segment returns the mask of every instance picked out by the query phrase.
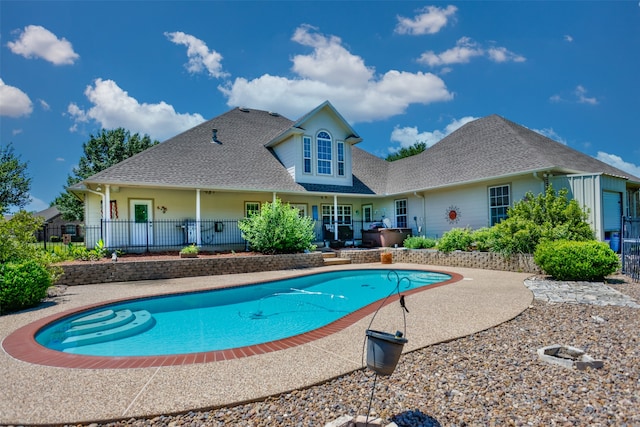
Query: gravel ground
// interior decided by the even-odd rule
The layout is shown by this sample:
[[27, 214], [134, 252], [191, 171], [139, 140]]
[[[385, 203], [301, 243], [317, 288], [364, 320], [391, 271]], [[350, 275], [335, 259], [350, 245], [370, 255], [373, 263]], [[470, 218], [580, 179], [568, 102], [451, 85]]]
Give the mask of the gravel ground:
[[[385, 424], [398, 415], [419, 421], [397, 425], [423, 426], [640, 426], [640, 310], [636, 308], [570, 304], [557, 304], [535, 301], [531, 307], [515, 319], [491, 329], [449, 342], [428, 347], [402, 356], [394, 373], [388, 377], [378, 377], [374, 388], [374, 376], [369, 370], [362, 370], [307, 389], [294, 391], [249, 404], [146, 419], [132, 419], [103, 424], [107, 426], [141, 426], [152, 425], [185, 426], [321, 426], [343, 415], [366, 414], [373, 391], [369, 415], [381, 417]], [[604, 368], [583, 370], [569, 369], [539, 361], [535, 350], [552, 344], [560, 344], [583, 348], [594, 358], [604, 360]], [[608, 285], [640, 302], [640, 285], [619, 277]]]

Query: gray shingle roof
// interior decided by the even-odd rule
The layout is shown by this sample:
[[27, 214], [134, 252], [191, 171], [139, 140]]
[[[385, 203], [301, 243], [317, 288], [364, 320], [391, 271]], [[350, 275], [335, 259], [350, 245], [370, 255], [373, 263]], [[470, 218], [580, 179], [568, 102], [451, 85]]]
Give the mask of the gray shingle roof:
[[[265, 111], [236, 108], [201, 124], [103, 171], [89, 178], [87, 182], [152, 186], [166, 186], [170, 187], [235, 189], [250, 188], [266, 190], [276, 189], [295, 190], [297, 186], [273, 154], [265, 148], [264, 144], [276, 135], [291, 126], [292, 122], [284, 117], [272, 115]], [[212, 143], [212, 131], [217, 128], [217, 138], [220, 144]]]
[[[602, 173], [626, 177], [638, 183], [640, 179], [496, 115], [489, 116], [467, 124], [420, 154], [390, 163], [354, 146], [352, 150], [353, 187], [296, 183], [266, 144], [296, 124], [284, 117], [260, 110], [235, 108], [105, 170], [87, 179], [85, 183], [158, 187], [257, 191], [337, 193], [369, 195], [397, 194], [537, 171], [552, 171], [566, 173]], [[212, 143], [212, 129], [217, 129], [218, 143]]]
[[587, 155], [555, 141], [497, 115], [493, 115], [468, 123], [418, 155], [392, 162], [389, 169], [387, 189], [389, 193], [399, 193], [433, 188], [537, 171], [552, 171], [560, 173], [601, 173], [628, 178], [632, 181], [640, 182], [640, 178], [636, 177]]

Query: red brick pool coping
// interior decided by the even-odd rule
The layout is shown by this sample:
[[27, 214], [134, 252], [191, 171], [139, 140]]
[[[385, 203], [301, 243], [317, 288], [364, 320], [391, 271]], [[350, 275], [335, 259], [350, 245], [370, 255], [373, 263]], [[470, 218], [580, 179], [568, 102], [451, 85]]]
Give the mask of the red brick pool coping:
[[[398, 294], [393, 294], [385, 300], [378, 300], [327, 325], [305, 333], [266, 343], [230, 349], [205, 352], [170, 355], [123, 357], [111, 357], [71, 354], [49, 349], [36, 342], [35, 335], [43, 327], [64, 317], [95, 308], [129, 300], [147, 298], [155, 296], [197, 292], [224, 288], [214, 288], [194, 291], [152, 295], [142, 297], [118, 299], [89, 305], [48, 316], [20, 328], [5, 338], [2, 345], [7, 354], [21, 361], [41, 365], [64, 368], [85, 369], [127, 369], [186, 365], [236, 359], [278, 351], [308, 343], [328, 336], [342, 330], [374, 312], [379, 308], [399, 300]], [[445, 281], [403, 292], [402, 295], [409, 295], [458, 282], [464, 277], [460, 274], [430, 269], [425, 271], [447, 274], [452, 277]], [[383, 306], [379, 301], [384, 301]]]

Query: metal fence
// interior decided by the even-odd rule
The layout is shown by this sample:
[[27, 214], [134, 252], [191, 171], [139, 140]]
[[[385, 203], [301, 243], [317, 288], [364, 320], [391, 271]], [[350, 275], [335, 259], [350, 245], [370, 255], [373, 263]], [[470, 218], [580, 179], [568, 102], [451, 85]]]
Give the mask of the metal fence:
[[84, 245], [84, 241], [83, 228], [79, 225], [74, 224], [70, 225], [65, 225], [46, 223], [35, 233], [36, 244], [45, 250], [50, 251], [57, 247], [63, 250], [66, 250], [70, 244], [75, 245]]
[[222, 219], [197, 221], [190, 219], [184, 220], [165, 220], [145, 222], [139, 222], [124, 220], [102, 220], [99, 226], [85, 226], [85, 239], [87, 246], [92, 247], [101, 239], [110, 249], [130, 252], [141, 252], [178, 250], [187, 245], [199, 243], [204, 250], [215, 250], [242, 249], [247, 246], [238, 227], [238, 220], [226, 220]]
[[[183, 220], [165, 220], [146, 222], [138, 222], [126, 220], [102, 220], [100, 225], [84, 227], [84, 232], [86, 244], [91, 249], [100, 239], [112, 250], [122, 250], [126, 252], [171, 251], [178, 250], [187, 245], [198, 243], [198, 232], [200, 237], [199, 245], [202, 249], [212, 251], [235, 250], [248, 250], [248, 244], [243, 238], [236, 219], [209, 219], [197, 221], [191, 218]], [[354, 221], [350, 224], [338, 224], [338, 240], [340, 245], [349, 246], [360, 245], [362, 238], [362, 230], [370, 227], [372, 222]], [[331, 242], [335, 242], [334, 225], [315, 221], [314, 227], [315, 241], [323, 245], [327, 245]]]
[[621, 250], [622, 270], [623, 274], [627, 275], [632, 278], [633, 281], [640, 281], [640, 218], [631, 218], [623, 217], [623, 227], [621, 239]]

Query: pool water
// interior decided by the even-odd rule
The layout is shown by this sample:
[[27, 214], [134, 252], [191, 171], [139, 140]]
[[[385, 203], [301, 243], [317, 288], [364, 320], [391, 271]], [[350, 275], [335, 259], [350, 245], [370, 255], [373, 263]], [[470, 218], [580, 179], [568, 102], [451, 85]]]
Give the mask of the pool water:
[[216, 351], [264, 343], [294, 336], [319, 328], [362, 308], [395, 292], [419, 288], [449, 280], [451, 276], [441, 273], [412, 270], [363, 270], [336, 271], [238, 287], [137, 299], [104, 306], [67, 317], [44, 327], [36, 335], [36, 341], [49, 348], [75, 354], [103, 356], [149, 356]]

